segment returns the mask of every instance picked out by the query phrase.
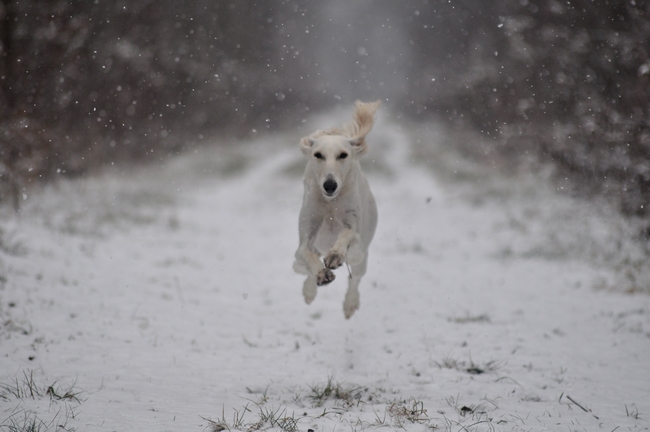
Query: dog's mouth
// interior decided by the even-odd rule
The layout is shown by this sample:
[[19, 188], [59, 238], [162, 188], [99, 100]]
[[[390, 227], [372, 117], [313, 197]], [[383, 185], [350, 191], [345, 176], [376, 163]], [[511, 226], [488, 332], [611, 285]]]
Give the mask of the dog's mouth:
[[338, 190], [338, 186], [337, 182], [333, 179], [327, 179], [323, 184], [323, 190], [326, 196], [331, 197], [335, 196]]

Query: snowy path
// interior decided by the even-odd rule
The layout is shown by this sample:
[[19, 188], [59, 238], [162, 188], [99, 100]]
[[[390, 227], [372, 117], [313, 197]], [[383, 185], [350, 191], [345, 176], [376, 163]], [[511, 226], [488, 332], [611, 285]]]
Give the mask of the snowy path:
[[[590, 225], [593, 233], [607, 230], [607, 222], [548, 219], [549, 209], [560, 209], [553, 214], [582, 214], [585, 205], [550, 193], [527, 178], [517, 187], [497, 179], [481, 194], [467, 185], [446, 183], [412, 162], [411, 135], [386, 120], [370, 134], [371, 153], [365, 166], [380, 209], [380, 224], [371, 250], [369, 270], [361, 285], [361, 308], [349, 322], [343, 318], [344, 269], [332, 285], [321, 288], [313, 305], [304, 305], [301, 293], [302, 278], [291, 270], [297, 234], [303, 160], [296, 146], [298, 135], [203, 151], [177, 159], [166, 167], [61, 184], [27, 199], [20, 218], [4, 212], [0, 224], [0, 384], [0, 430], [35, 415], [55, 430], [58, 423], [79, 431], [201, 431], [225, 419], [223, 427], [323, 431], [392, 429], [421, 430], [436, 426], [442, 430], [647, 430], [650, 426], [650, 297], [594, 288], [616, 281], [610, 270], [575, 257], [547, 237], [549, 232], [564, 236], [567, 226]], [[13, 394], [6, 389], [26, 388], [24, 376], [33, 377], [36, 386], [73, 386], [81, 402]]]

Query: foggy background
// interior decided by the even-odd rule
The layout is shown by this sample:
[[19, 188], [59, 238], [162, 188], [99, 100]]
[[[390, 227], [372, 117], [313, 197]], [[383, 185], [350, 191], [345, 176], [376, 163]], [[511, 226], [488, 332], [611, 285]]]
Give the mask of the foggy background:
[[469, 157], [504, 169], [553, 162], [558, 178], [568, 179], [575, 193], [603, 195], [616, 201], [624, 213], [647, 217], [650, 198], [650, 3], [637, 0], [590, 1], [520, 0], [400, 0], [315, 1], [299, 0], [87, 1], [0, 0], [0, 201], [16, 203], [33, 182], [83, 175], [101, 166], [160, 161], [219, 137], [241, 137], [290, 129], [320, 110], [349, 105], [352, 101], [381, 99], [396, 116], [417, 122], [441, 121], [454, 131], [472, 130], [483, 135], [479, 141], [456, 139], [452, 144]]

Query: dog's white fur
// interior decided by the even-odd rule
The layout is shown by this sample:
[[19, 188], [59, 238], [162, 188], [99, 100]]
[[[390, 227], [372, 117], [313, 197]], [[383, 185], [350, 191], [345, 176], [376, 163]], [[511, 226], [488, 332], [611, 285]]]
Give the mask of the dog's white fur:
[[349, 284], [343, 306], [345, 317], [350, 318], [360, 305], [358, 286], [362, 277], [366, 273], [368, 257], [368, 247], [374, 235], [378, 219], [376, 204], [367, 180], [361, 170], [358, 159], [367, 152], [366, 135], [370, 132], [380, 101], [365, 103], [357, 101], [353, 120], [339, 129], [319, 130], [300, 140], [300, 148], [308, 160], [304, 175], [304, 196], [299, 222], [300, 245], [295, 255], [294, 270], [298, 273], [307, 275], [303, 288], [303, 294], [307, 304], [311, 303], [317, 295], [317, 287], [333, 282], [335, 276], [332, 271], [346, 262], [349, 266]]

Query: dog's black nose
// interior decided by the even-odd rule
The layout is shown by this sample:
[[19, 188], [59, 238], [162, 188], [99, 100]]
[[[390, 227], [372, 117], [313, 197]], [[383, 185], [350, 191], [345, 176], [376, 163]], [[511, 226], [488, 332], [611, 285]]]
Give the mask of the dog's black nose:
[[336, 190], [338, 185], [337, 184], [333, 179], [329, 179], [324, 182], [323, 187], [325, 191], [328, 195], [332, 195]]

